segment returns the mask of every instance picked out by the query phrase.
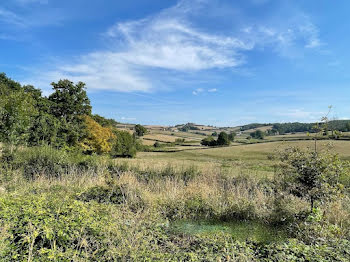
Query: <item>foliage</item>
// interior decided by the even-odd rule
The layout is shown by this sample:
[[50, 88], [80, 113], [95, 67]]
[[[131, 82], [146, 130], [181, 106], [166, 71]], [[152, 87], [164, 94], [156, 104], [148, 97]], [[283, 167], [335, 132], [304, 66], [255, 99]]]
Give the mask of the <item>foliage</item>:
[[91, 116], [93, 119], [94, 120], [103, 127], [114, 127], [119, 123], [113, 119], [108, 119], [104, 117], [97, 114], [95, 114]]
[[288, 133], [299, 132], [314, 132], [313, 128], [315, 124], [311, 123], [303, 123], [295, 122], [293, 123], [278, 123], [274, 124], [272, 130], [276, 130], [272, 132], [278, 133], [281, 135]]
[[281, 189], [289, 192], [299, 197], [304, 198], [310, 202], [310, 211], [317, 205], [322, 204], [326, 201], [340, 194], [342, 186], [339, 181], [340, 177], [347, 171], [343, 162], [339, 160], [338, 156], [327, 152], [323, 153], [319, 153], [311, 151], [303, 151], [298, 148], [290, 148], [281, 154], [280, 158], [283, 164], [281, 172], [277, 174], [278, 183]]
[[112, 149], [110, 153], [112, 157], [134, 157], [136, 154], [137, 142], [135, 137], [128, 132], [126, 131], [115, 131], [115, 138], [112, 145]]
[[250, 135], [252, 138], [259, 139], [264, 139], [265, 135], [265, 134], [264, 132], [260, 130], [256, 130], [255, 132], [250, 133]]
[[64, 142], [61, 144], [58, 138], [58, 133], [61, 127], [61, 122], [56, 118], [53, 115], [40, 111], [33, 121], [30, 129], [28, 141], [29, 145], [34, 146], [46, 144], [61, 147]]
[[87, 190], [78, 195], [77, 199], [88, 202], [92, 200], [96, 201], [100, 203], [107, 203], [120, 204], [124, 202], [125, 201], [125, 197], [122, 188], [118, 186], [111, 187], [103, 186], [95, 186]]
[[84, 152], [89, 154], [94, 153], [103, 154], [111, 151], [114, 135], [112, 131], [117, 123], [115, 120], [105, 118], [96, 114], [91, 117], [91, 107], [84, 83], [80, 82], [76, 84], [68, 80], [61, 80], [56, 83], [52, 83], [53, 89], [53, 93], [47, 98], [42, 96], [41, 91], [29, 85], [22, 86], [9, 78], [4, 74], [0, 74], [0, 141], [16, 145], [28, 145], [32, 146], [45, 145], [49, 145], [58, 148], [70, 149], [75, 148], [83, 148]]
[[184, 125], [180, 128], [179, 129], [180, 131], [187, 132], [190, 130], [200, 130], [199, 128], [195, 126], [196, 125], [192, 123], [188, 123]]
[[232, 142], [233, 142], [237, 134], [234, 132], [230, 132], [229, 136], [228, 134], [228, 139]]
[[84, 116], [85, 125], [86, 127], [86, 131], [87, 135], [81, 140], [80, 145], [83, 149], [84, 152], [89, 153], [95, 152], [99, 154], [108, 153], [112, 150], [112, 143], [111, 143], [116, 136], [113, 133], [111, 129], [107, 127], [103, 127], [99, 124], [92, 118], [89, 116]]
[[35, 107], [33, 98], [22, 90], [21, 90], [17, 92], [10, 92], [6, 95], [0, 97], [0, 139], [5, 142], [13, 144], [18, 144], [26, 142], [30, 133], [28, 132], [34, 117], [37, 113], [37, 109]]
[[61, 80], [56, 83], [52, 83], [53, 88], [54, 92], [49, 97], [49, 101], [53, 102], [51, 109], [53, 116], [64, 118], [68, 122], [72, 121], [79, 116], [91, 114], [91, 109], [90, 102], [85, 90], [85, 84], [81, 82], [75, 85], [74, 83], [68, 80]]
[[201, 145], [206, 146], [216, 146], [216, 140], [211, 136], [209, 136], [201, 140]]
[[217, 143], [217, 145], [222, 146], [229, 145], [231, 141], [230, 140], [228, 134], [225, 132], [220, 132], [218, 136]]
[[[216, 141], [213, 136], [209, 136], [201, 140], [201, 145], [206, 146], [226, 146], [230, 144], [231, 143], [230, 136], [225, 132], [220, 132]], [[232, 139], [232, 136], [231, 137]]]
[[85, 172], [92, 171], [96, 173], [98, 168], [102, 165], [102, 159], [98, 159], [94, 156], [87, 156], [77, 152], [68, 152], [64, 150], [56, 149], [50, 146], [41, 145], [43, 146], [32, 147], [19, 150], [14, 150], [10, 151], [5, 148], [0, 158], [0, 162], [5, 162], [10, 169], [20, 171], [27, 180], [34, 180], [41, 177], [52, 178], [61, 178], [65, 175], [74, 170], [77, 173], [81, 174]]
[[147, 129], [143, 126], [139, 124], [136, 124], [134, 128], [137, 136], [142, 136], [147, 133]]
[[244, 131], [252, 129], [256, 129], [257, 128], [272, 125], [270, 124], [265, 124], [253, 123], [251, 124], [245, 125], [240, 127], [240, 131]]
[[157, 141], [156, 141], [153, 146], [156, 148], [158, 148], [162, 147], [161, 143], [160, 143]]

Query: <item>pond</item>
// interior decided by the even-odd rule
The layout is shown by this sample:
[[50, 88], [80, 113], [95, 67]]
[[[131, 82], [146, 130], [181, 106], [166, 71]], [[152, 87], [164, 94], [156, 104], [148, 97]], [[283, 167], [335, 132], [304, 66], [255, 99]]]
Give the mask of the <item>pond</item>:
[[183, 220], [181, 221], [175, 221], [171, 226], [174, 231], [192, 235], [205, 235], [216, 234], [220, 232], [228, 233], [235, 239], [239, 241], [244, 241], [249, 240], [266, 243], [271, 242], [281, 242], [287, 240], [288, 236], [286, 228], [278, 227], [255, 221], [235, 221], [225, 222], [219, 221], [197, 220]]

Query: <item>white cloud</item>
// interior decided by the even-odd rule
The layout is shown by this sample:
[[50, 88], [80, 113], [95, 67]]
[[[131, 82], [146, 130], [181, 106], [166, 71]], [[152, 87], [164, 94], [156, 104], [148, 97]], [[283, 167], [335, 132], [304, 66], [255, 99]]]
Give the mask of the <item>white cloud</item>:
[[2, 22], [13, 25], [17, 26], [21, 26], [21, 27], [25, 26], [25, 22], [23, 19], [13, 12], [10, 11], [2, 8], [0, 8], [0, 22]]
[[307, 22], [299, 27], [300, 32], [305, 36], [306, 41], [305, 48], [315, 48], [319, 47], [324, 44], [320, 41], [319, 35], [319, 31], [317, 27], [313, 24], [311, 22], [307, 21]]
[[14, 1], [21, 5], [34, 4], [48, 4], [48, 0], [16, 0]]
[[192, 94], [195, 95], [199, 95], [199, 94], [208, 92], [209, 93], [213, 93], [219, 91], [215, 88], [209, 89], [197, 88], [196, 90], [192, 91]]
[[204, 92], [204, 89], [200, 88], [198, 88], [192, 92], [193, 95], [197, 95]]
[[[192, 74], [205, 70], [229, 68], [237, 68], [245, 62], [245, 57], [249, 51], [261, 47], [269, 47], [283, 53], [299, 39], [303, 38], [306, 42], [305, 47], [312, 48], [320, 45], [317, 28], [306, 19], [290, 24], [291, 28], [287, 26], [269, 26], [263, 23], [259, 24], [248, 24], [238, 30], [234, 30], [221, 33], [209, 31], [197, 26], [192, 20], [193, 14], [200, 7], [207, 7], [207, 1], [199, 0], [192, 1], [182, 0], [176, 5], [157, 14], [140, 20], [117, 23], [104, 32], [105, 41], [112, 44], [109, 48], [80, 56], [67, 62], [63, 61], [61, 65], [46, 71], [30, 81], [35, 84], [47, 81], [56, 81], [60, 78], [68, 78], [74, 81], [80, 80], [87, 83], [88, 88], [95, 89], [106, 89], [124, 92], [134, 92], [138, 91], [145, 92], [161, 88], [166, 85], [160, 86], [159, 81], [168, 82], [158, 74], [154, 77], [156, 70], [168, 71], [175, 74]], [[200, 11], [200, 17], [205, 16]], [[192, 93], [198, 95], [198, 91]]]

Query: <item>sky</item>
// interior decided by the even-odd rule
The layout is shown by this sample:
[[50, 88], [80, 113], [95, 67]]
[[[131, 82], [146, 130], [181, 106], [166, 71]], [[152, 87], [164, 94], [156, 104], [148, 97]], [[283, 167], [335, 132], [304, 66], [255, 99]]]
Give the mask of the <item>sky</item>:
[[4, 72], [11, 78], [24, 84], [31, 84], [43, 90], [43, 94], [49, 95], [52, 89], [50, 83], [63, 79], [86, 82], [87, 91], [93, 107], [93, 112], [121, 122], [157, 125], [172, 125], [190, 122], [220, 126], [235, 126], [255, 122], [265, 123], [284, 122], [315, 122], [327, 113], [329, 104], [333, 106], [330, 119], [350, 119], [350, 53], [348, 49], [350, 45], [350, 1], [346, 0], [184, 0], [131, 0], [125, 1], [103, 0], [1, 0], [0, 5], [0, 72]]

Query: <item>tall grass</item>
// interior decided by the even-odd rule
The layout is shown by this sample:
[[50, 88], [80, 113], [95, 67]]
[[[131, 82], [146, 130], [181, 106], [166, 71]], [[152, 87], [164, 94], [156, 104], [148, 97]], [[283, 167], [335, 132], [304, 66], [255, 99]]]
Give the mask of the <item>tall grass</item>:
[[205, 236], [192, 236], [185, 233], [173, 232], [169, 225], [180, 220], [218, 221], [228, 222], [248, 220], [274, 224], [293, 223], [298, 226], [290, 226], [294, 230], [303, 230], [311, 236], [317, 235], [318, 239], [331, 232], [342, 240], [350, 239], [350, 201], [346, 196], [324, 207], [323, 225], [310, 223], [311, 227], [301, 227], [297, 220], [304, 215], [308, 209], [308, 205], [303, 199], [290, 195], [280, 196], [275, 192], [273, 179], [262, 172], [245, 168], [243, 163], [227, 168], [225, 164], [210, 163], [205, 166], [191, 162], [172, 162], [161, 161], [153, 165], [142, 161], [128, 160], [117, 161], [97, 156], [85, 156], [72, 152], [67, 152], [45, 147], [41, 148], [24, 148], [14, 152], [11, 157], [5, 152], [0, 170], [0, 258], [18, 261], [26, 260], [31, 261], [99, 261], [128, 260], [141, 261], [145, 259], [165, 261], [184, 261], [213, 260], [230, 261], [229, 257], [234, 261], [256, 261], [260, 255], [278, 260], [277, 250], [285, 250], [286, 255], [280, 261], [292, 255], [300, 258], [307, 255], [324, 258], [333, 255], [348, 257], [344, 252], [346, 244], [337, 240], [337, 244], [328, 244], [323, 250], [318, 244], [312, 247], [304, 245], [305, 235], [291, 234], [302, 242], [289, 242], [284, 246], [262, 246], [257, 244], [237, 243], [226, 232]]

